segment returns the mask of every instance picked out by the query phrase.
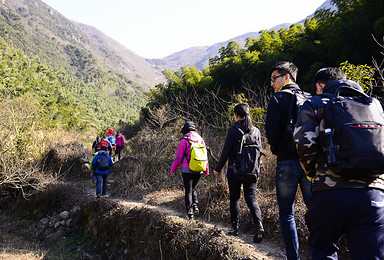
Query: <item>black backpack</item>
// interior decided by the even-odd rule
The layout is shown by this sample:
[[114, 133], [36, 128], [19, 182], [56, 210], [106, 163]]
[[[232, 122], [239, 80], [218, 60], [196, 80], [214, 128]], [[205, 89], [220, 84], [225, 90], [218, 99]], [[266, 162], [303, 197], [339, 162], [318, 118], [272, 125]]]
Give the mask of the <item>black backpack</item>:
[[288, 112], [288, 118], [286, 127], [285, 131], [284, 140], [288, 148], [293, 151], [296, 151], [296, 145], [293, 141], [293, 135], [294, 129], [296, 125], [297, 117], [299, 108], [303, 105], [305, 101], [311, 97], [311, 94], [300, 89], [284, 89], [279, 92], [287, 93], [293, 96], [291, 100]]
[[101, 153], [98, 159], [96, 164], [96, 168], [97, 168], [102, 171], [104, 171], [110, 168], [110, 163], [108, 154], [104, 153]]
[[[327, 163], [328, 167], [336, 173], [342, 176], [349, 178], [356, 177], [356, 178], [375, 177], [384, 173], [384, 121], [383, 108], [378, 100], [368, 96], [363, 92], [350, 87], [346, 83], [341, 83], [347, 85], [339, 87], [336, 91], [335, 95], [325, 93], [321, 95], [331, 98], [324, 109], [324, 117], [325, 123], [324, 128], [327, 132], [331, 132], [329, 141], [322, 145], [325, 149], [328, 158]], [[330, 145], [334, 147], [326, 147]]]
[[239, 148], [236, 155], [233, 165], [234, 171], [236, 178], [244, 180], [256, 181], [261, 169], [262, 165], [261, 155], [266, 155], [261, 152], [260, 132], [255, 126], [250, 132], [246, 133], [241, 129], [235, 126], [235, 128], [239, 130], [243, 137], [239, 141]]

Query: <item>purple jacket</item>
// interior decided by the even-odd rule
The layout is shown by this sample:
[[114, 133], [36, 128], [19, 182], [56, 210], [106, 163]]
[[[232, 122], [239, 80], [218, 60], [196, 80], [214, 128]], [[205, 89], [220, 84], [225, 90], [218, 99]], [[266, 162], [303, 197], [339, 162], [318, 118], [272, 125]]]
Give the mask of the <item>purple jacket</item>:
[[[181, 172], [184, 173], [197, 173], [192, 171], [189, 168], [189, 163], [191, 154], [190, 153], [190, 147], [191, 145], [188, 140], [192, 141], [193, 142], [197, 142], [202, 139], [200, 135], [194, 131], [190, 131], [182, 138], [179, 144], [173, 163], [171, 167], [171, 174], [173, 174], [180, 165], [180, 163], [182, 167]], [[209, 166], [207, 162], [207, 167], [205, 172], [205, 176], [209, 174]], [[204, 140], [202, 142], [204, 145]]]
[[124, 137], [121, 135], [116, 135], [116, 146], [120, 147], [124, 147]]

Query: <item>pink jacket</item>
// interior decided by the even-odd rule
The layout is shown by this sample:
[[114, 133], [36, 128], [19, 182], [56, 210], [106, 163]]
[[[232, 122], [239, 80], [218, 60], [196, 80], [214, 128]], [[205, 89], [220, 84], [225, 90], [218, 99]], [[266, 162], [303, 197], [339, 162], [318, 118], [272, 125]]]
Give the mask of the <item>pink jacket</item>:
[[124, 147], [124, 137], [121, 135], [116, 135], [116, 146], [123, 147]]
[[[202, 139], [200, 135], [194, 131], [189, 131], [181, 140], [174, 159], [173, 163], [171, 167], [171, 174], [173, 174], [180, 165], [181, 163], [182, 168], [182, 170], [181, 168], [182, 173], [195, 173], [189, 169], [189, 162], [191, 154], [190, 153], [190, 145], [189, 141], [185, 140], [187, 139], [193, 142], [196, 142]], [[205, 176], [209, 174], [209, 165], [207, 162], [207, 168], [205, 172]], [[204, 145], [204, 140], [202, 142]]]

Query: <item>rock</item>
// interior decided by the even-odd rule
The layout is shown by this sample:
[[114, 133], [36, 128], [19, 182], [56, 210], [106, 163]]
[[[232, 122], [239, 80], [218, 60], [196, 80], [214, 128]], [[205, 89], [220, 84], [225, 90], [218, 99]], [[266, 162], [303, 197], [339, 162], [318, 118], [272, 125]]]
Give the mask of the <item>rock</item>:
[[48, 218], [44, 218], [42, 219], [41, 219], [39, 223], [41, 227], [42, 225], [43, 227], [47, 225], [49, 223], [49, 219]]
[[60, 218], [60, 219], [64, 220], [68, 218], [69, 216], [69, 212], [68, 211], [64, 211], [59, 214]]
[[60, 225], [64, 226], [65, 224], [65, 220], [61, 220], [63, 221], [60, 221]]
[[80, 157], [79, 160], [80, 163], [84, 164], [85, 163], [89, 163], [89, 162], [88, 158], [84, 156], [85, 157]]
[[60, 222], [58, 221], [54, 224], [54, 228], [58, 228], [60, 226]]
[[84, 163], [86, 164], [83, 164], [85, 169], [90, 170], [90, 164], [88, 163]]
[[75, 216], [79, 213], [80, 209], [80, 207], [78, 206], [73, 207], [70, 211], [70, 215], [69, 213], [70, 217], [74, 217]]
[[72, 219], [73, 218], [71, 218], [67, 220], [65, 224], [68, 228], [71, 224], [72, 220]]

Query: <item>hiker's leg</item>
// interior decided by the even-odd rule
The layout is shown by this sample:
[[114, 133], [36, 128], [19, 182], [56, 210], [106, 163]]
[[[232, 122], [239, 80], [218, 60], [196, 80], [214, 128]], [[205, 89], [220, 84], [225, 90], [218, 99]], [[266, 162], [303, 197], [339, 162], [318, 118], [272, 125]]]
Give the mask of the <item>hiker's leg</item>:
[[99, 174], [95, 173], [96, 179], [96, 195], [101, 195], [101, 189], [102, 181], [103, 179], [101, 174]]
[[356, 196], [349, 199], [355, 199], [356, 203], [355, 213], [353, 217], [350, 225], [346, 232], [349, 250], [351, 259], [384, 259], [384, 192], [377, 189], [366, 188], [364, 189], [353, 189], [352, 191]]
[[348, 191], [348, 189], [336, 189], [334, 190], [330, 190], [315, 192], [312, 195], [311, 204], [305, 216], [306, 223], [310, 233], [308, 241], [312, 256], [312, 259], [337, 259], [337, 252], [339, 249], [337, 245], [346, 228], [349, 224], [350, 218], [354, 213], [355, 203], [351, 197], [343, 191]]
[[185, 194], [185, 201], [186, 211], [188, 215], [193, 215], [192, 202], [192, 194], [193, 190], [192, 185], [193, 183], [192, 174], [186, 173], [182, 173], [183, 180], [184, 184]]
[[103, 182], [102, 195], [106, 195], [107, 189], [108, 176], [109, 176], [108, 174], [104, 174], [102, 175], [103, 179]]
[[201, 175], [199, 174], [195, 174], [193, 175], [192, 176], [192, 204], [196, 204], [197, 206], [198, 202], [198, 198], [196, 188], [196, 186], [199, 181], [201, 177]]
[[262, 222], [261, 211], [256, 199], [256, 197], [257, 183], [255, 182], [250, 183], [246, 182], [243, 183], [244, 194], [245, 200], [252, 216], [255, 225], [257, 229], [262, 229], [263, 227]]
[[242, 182], [235, 179], [229, 178], [228, 177], [228, 182], [230, 197], [230, 210], [231, 220], [232, 226], [240, 224], [239, 223], [239, 219], [240, 207], [239, 203], [241, 194], [241, 188]]
[[288, 259], [299, 259], [299, 255], [298, 252], [299, 248], [299, 244], [298, 237], [296, 229], [296, 225], [294, 217], [294, 203], [299, 181], [300, 173], [296, 171], [298, 171], [297, 167], [300, 166], [298, 160], [287, 160], [278, 162], [276, 169], [276, 188], [277, 198], [279, 209], [279, 215], [281, 231], [283, 238], [285, 246], [286, 251], [286, 255]]
[[300, 165], [299, 167], [297, 167], [300, 174], [300, 187], [304, 202], [308, 209], [310, 205], [310, 203], [312, 193], [311, 188], [312, 190], [312, 184], [308, 179], [305, 173], [302, 169]]

